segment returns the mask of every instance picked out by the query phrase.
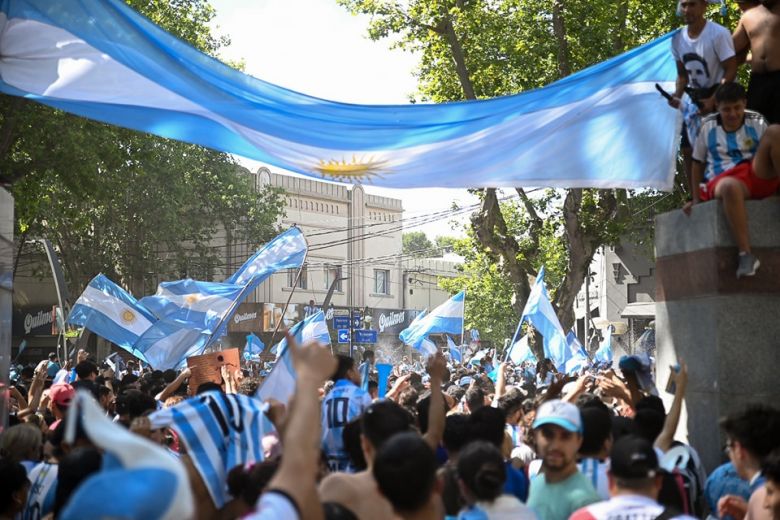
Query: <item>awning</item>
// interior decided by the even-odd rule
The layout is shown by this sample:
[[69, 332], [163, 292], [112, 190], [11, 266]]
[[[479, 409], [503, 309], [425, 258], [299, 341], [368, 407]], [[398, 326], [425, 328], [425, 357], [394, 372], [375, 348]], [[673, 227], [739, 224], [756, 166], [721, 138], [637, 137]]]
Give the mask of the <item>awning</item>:
[[622, 318], [655, 318], [655, 302], [635, 302], [627, 305], [620, 314]]

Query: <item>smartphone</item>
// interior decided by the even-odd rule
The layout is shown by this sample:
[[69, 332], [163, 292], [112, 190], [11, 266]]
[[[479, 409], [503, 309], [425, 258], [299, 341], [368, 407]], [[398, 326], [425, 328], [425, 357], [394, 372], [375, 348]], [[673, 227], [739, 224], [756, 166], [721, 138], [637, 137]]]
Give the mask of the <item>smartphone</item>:
[[672, 395], [676, 393], [676, 384], [674, 380], [674, 373], [679, 373], [680, 369], [680, 365], [675, 365], [671, 367], [674, 372], [670, 372], [667, 382], [665, 390], [668, 393], [672, 394]]

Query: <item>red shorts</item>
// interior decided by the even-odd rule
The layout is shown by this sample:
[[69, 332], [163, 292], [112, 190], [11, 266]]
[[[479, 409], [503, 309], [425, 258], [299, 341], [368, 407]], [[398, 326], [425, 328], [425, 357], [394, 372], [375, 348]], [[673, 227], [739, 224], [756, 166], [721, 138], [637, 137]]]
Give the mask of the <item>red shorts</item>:
[[724, 172], [712, 179], [707, 183], [700, 186], [700, 201], [707, 201], [713, 199], [717, 185], [724, 177], [735, 177], [747, 187], [750, 199], [761, 199], [775, 194], [780, 184], [780, 177], [769, 179], [760, 178], [755, 175], [751, 161], [745, 161]]

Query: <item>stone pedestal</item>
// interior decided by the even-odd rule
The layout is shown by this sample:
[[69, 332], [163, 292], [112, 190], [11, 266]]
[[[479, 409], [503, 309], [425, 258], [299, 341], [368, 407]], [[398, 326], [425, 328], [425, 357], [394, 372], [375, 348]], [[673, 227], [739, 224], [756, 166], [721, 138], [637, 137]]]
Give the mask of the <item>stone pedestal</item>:
[[724, 460], [723, 447], [725, 442], [717, 422], [721, 417], [751, 402], [762, 402], [780, 406], [780, 226], [780, 199], [774, 198], [761, 201], [747, 201], [751, 245], [762, 264], [755, 277], [736, 280], [737, 250], [719, 201], [697, 205], [689, 217], [678, 210], [660, 215], [656, 219], [655, 243], [656, 251], [656, 314], [657, 384], [662, 393], [672, 365], [680, 358], [686, 361], [690, 373], [684, 413], [678, 433], [687, 434], [688, 441], [699, 450], [706, 468], [710, 471]]

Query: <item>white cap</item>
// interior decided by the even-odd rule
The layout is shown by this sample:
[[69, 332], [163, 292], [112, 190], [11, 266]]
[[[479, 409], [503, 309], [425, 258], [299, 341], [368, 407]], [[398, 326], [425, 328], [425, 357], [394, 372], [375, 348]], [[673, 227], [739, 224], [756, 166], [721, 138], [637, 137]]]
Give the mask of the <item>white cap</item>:
[[545, 424], [553, 424], [575, 433], [582, 433], [582, 422], [579, 410], [576, 406], [570, 403], [559, 400], [551, 400], [543, 403], [538, 409], [532, 427], [535, 429]]

